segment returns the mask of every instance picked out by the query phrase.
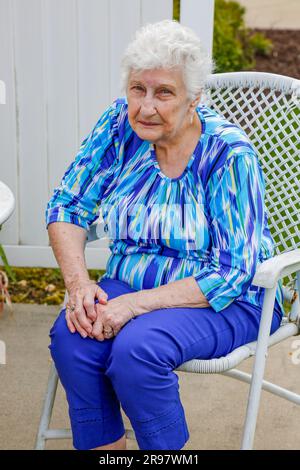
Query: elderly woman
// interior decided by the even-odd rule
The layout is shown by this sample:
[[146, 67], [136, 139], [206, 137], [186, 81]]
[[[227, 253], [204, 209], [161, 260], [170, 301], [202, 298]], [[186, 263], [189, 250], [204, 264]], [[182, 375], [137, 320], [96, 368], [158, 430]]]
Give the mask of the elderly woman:
[[[199, 104], [204, 81], [213, 64], [203, 52], [197, 36], [190, 30], [173, 21], [166, 20], [141, 28], [127, 48], [122, 63], [122, 79], [126, 97], [115, 100], [103, 114], [81, 146], [78, 154], [67, 170], [47, 206], [46, 217], [51, 245], [62, 272], [69, 297], [68, 308], [62, 310], [50, 331], [51, 343], [49, 347], [68, 400], [74, 447], [78, 449], [126, 449], [125, 432], [120, 405], [130, 420], [140, 449], [181, 449], [190, 437], [179, 393], [178, 377], [174, 371], [183, 362], [196, 358], [208, 359], [224, 356], [234, 349], [257, 338], [264, 291], [251, 285], [257, 264], [273, 255], [273, 242], [268, 227], [264, 199], [264, 181], [256, 154], [244, 132], [209, 108]], [[99, 282], [90, 281], [84, 258], [84, 249], [87, 230], [98, 217], [100, 207], [110, 240], [111, 253], [104, 275]], [[272, 333], [279, 327], [282, 315], [282, 291], [279, 285], [272, 323]]]

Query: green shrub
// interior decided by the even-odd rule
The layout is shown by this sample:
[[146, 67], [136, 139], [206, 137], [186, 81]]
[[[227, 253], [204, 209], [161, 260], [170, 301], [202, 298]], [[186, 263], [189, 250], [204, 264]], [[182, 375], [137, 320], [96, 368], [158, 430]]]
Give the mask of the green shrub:
[[[253, 69], [255, 66], [255, 54], [268, 55], [272, 49], [272, 45], [271, 41], [264, 37], [262, 33], [252, 33], [246, 28], [244, 20], [245, 8], [240, 5], [237, 1], [215, 0], [214, 30], [213, 47], [213, 55], [216, 66], [215, 72], [227, 72]], [[173, 18], [179, 21], [180, 15], [180, 0], [173, 0]]]
[[253, 68], [254, 64], [254, 49], [249, 40], [249, 34], [244, 23], [244, 18], [245, 8], [235, 1], [215, 0], [215, 6], [214, 29], [213, 56], [216, 64], [216, 72], [224, 72], [242, 70], [249, 68]]
[[180, 21], [180, 0], [173, 0], [173, 19]]
[[244, 19], [245, 12], [245, 8], [235, 1], [219, 0], [215, 0], [214, 32], [213, 47], [213, 55], [216, 65], [215, 72], [227, 72], [254, 69], [255, 65], [255, 54], [267, 55], [271, 52], [272, 44], [270, 40], [266, 38], [262, 33], [253, 33], [246, 27]]
[[254, 49], [255, 55], [268, 56], [269, 56], [273, 48], [273, 46], [272, 42], [261, 33], [258, 32], [253, 34], [250, 38], [250, 42], [252, 46]]

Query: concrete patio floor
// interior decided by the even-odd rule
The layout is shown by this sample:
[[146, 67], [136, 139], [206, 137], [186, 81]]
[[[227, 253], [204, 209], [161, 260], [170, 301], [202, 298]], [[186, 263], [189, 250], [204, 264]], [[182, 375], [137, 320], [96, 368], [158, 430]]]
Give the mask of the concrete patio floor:
[[[48, 333], [59, 311], [59, 307], [22, 304], [15, 304], [13, 315], [6, 308], [0, 320], [0, 339], [6, 343], [6, 365], [0, 365], [0, 449], [33, 449], [50, 365], [49, 341]], [[203, 450], [208, 449], [225, 449], [230, 450], [239, 449], [240, 445], [248, 392], [248, 385], [220, 375], [211, 375], [207, 376], [177, 372], [180, 379], [180, 387], [181, 399], [185, 410], [191, 438], [183, 449]], [[276, 396], [263, 391], [255, 441], [255, 449], [300, 449], [299, 421], [300, 408]], [[291, 358], [294, 337], [271, 349], [268, 358], [265, 378], [299, 393], [300, 387], [300, 365], [293, 364]], [[60, 385], [54, 408], [52, 427], [69, 427], [67, 407], [64, 391]], [[73, 449], [71, 440], [57, 440], [47, 442], [46, 449]], [[251, 371], [253, 359], [249, 359], [239, 367], [245, 371]], [[137, 449], [136, 441], [127, 441], [128, 449]], [[130, 427], [129, 421], [123, 412], [125, 427]]]

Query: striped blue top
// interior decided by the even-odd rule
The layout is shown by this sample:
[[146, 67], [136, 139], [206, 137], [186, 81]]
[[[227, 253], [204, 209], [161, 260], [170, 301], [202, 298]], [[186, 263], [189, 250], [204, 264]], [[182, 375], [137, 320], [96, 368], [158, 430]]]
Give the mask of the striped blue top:
[[[72, 223], [87, 229], [98, 218], [100, 207], [110, 241], [110, 254], [104, 277], [122, 280], [139, 290], [155, 287], [193, 275], [201, 290], [214, 310], [218, 312], [229, 306], [233, 301], [243, 301], [261, 307], [265, 289], [252, 286], [251, 282], [258, 264], [274, 255], [274, 243], [269, 230], [264, 200], [265, 189], [262, 171], [256, 154], [245, 133], [235, 125], [226, 120], [211, 109], [202, 105], [196, 108], [202, 127], [202, 132], [196, 147], [183, 173], [177, 178], [168, 177], [160, 169], [153, 144], [140, 139], [129, 124], [127, 98], [119, 98], [107, 108], [81, 146], [75, 159], [70, 165], [47, 205], [46, 214], [46, 224], [59, 221]], [[276, 297], [281, 307], [283, 300], [281, 283], [277, 290]]]

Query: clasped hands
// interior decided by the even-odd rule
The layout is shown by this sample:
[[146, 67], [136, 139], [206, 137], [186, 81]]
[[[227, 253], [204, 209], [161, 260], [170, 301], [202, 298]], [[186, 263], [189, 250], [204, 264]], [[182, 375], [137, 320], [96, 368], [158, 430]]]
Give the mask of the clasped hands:
[[[134, 305], [134, 293], [125, 294], [109, 300], [106, 292], [102, 289], [93, 281], [86, 281], [79, 285], [71, 287], [68, 291], [69, 296], [69, 300], [66, 306], [66, 319], [67, 325], [71, 333], [79, 332], [83, 338], [89, 337], [102, 341], [116, 336], [122, 327], [135, 316]], [[95, 304], [95, 299], [99, 301]]]

